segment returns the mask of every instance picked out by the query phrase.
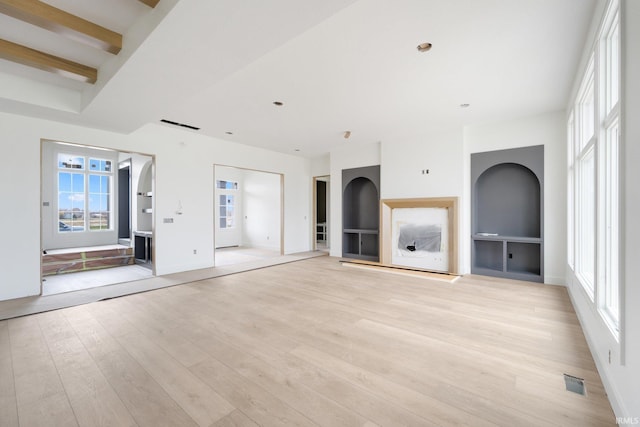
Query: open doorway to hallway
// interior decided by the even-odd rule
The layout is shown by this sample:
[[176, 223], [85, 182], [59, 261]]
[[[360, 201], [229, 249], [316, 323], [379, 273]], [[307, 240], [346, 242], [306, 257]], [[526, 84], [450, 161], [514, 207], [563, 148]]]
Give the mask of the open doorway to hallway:
[[313, 232], [314, 236], [314, 249], [328, 252], [330, 248], [329, 228], [330, 208], [330, 176], [319, 176], [313, 178], [314, 194], [314, 206], [313, 210], [314, 214]]
[[43, 140], [41, 162], [41, 295], [48, 295], [137, 280], [153, 276], [153, 189], [154, 185], [153, 168], [153, 156], [48, 140]]
[[261, 259], [283, 255], [283, 176], [280, 174], [222, 165], [214, 165], [215, 192], [214, 197], [214, 263], [216, 267], [245, 263]]

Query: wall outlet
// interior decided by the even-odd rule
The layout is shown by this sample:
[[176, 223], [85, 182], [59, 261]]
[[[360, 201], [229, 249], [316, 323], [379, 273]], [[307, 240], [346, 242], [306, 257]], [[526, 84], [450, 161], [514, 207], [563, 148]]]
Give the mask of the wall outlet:
[[197, 249], [194, 249], [193, 252], [194, 255], [198, 254], [197, 253]]

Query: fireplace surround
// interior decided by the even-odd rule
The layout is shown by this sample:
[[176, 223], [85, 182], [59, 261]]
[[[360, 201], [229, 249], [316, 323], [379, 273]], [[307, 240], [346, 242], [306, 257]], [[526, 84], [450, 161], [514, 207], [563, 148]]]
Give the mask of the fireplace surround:
[[[442, 272], [453, 274], [458, 274], [458, 197], [441, 197], [437, 198], [385, 199], [380, 201], [380, 256], [381, 264], [403, 267], [409, 267]], [[441, 249], [445, 252], [441, 258], [445, 262], [441, 264], [436, 263], [434, 267], [419, 265], [419, 256], [409, 257], [404, 260], [401, 253], [416, 252], [420, 249], [424, 250], [425, 261], [430, 257], [429, 251], [437, 256], [437, 251]], [[394, 225], [394, 212], [397, 208], [403, 212], [403, 221], [396, 220]], [[407, 241], [407, 233], [400, 234], [398, 227], [403, 227], [415, 236], [421, 237], [408, 237], [414, 241]], [[434, 215], [425, 215], [431, 209]], [[425, 213], [423, 220], [417, 219]], [[415, 209], [415, 215], [410, 211]]]

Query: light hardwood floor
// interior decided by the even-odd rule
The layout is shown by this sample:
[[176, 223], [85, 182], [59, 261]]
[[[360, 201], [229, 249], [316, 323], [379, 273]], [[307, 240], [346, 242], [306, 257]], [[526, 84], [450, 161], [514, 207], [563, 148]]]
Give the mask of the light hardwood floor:
[[[7, 426], [290, 426], [602, 426], [615, 426], [615, 420], [565, 288], [467, 275], [453, 283], [345, 268], [335, 258], [321, 257], [0, 322], [0, 425]], [[588, 394], [584, 397], [564, 390], [563, 373], [585, 378]]]

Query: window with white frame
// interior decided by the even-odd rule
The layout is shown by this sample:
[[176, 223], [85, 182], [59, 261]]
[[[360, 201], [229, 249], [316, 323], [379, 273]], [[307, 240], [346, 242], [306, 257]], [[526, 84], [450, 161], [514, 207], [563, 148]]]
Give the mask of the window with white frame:
[[601, 59], [600, 94], [604, 100], [600, 117], [601, 129], [598, 145], [599, 162], [598, 187], [598, 239], [600, 243], [598, 250], [598, 275], [599, 291], [597, 300], [598, 308], [608, 325], [617, 333], [619, 326], [620, 309], [619, 274], [619, 168], [619, 119], [620, 115], [619, 98], [620, 73], [619, 13], [617, 2], [612, 2], [605, 19], [599, 49]]
[[609, 4], [593, 55], [588, 63], [573, 110], [569, 116], [567, 127], [568, 149], [568, 262], [585, 291], [612, 332], [618, 338], [620, 310], [619, 253], [619, 182], [620, 146], [619, 123], [620, 68], [619, 17], [618, 0], [611, 0]]
[[575, 221], [576, 225], [575, 242], [575, 272], [590, 298], [594, 299], [595, 281], [595, 182], [595, 145], [596, 139], [594, 127], [595, 120], [594, 67], [594, 57], [591, 57], [578, 96], [578, 101], [575, 108], [577, 130], [574, 134], [577, 140], [573, 142], [575, 149], [574, 171], [575, 175]]
[[[568, 163], [567, 186], [567, 196], [568, 200], [567, 207], [568, 211], [567, 220], [567, 232], [568, 242], [572, 242], [574, 241], [574, 229], [575, 225], [574, 216], [575, 205], [574, 194], [574, 143], [574, 116], [572, 112], [569, 117], [567, 129], [567, 155]], [[567, 257], [569, 266], [574, 270], [575, 264], [574, 247], [572, 243], [567, 244]]]
[[113, 173], [111, 160], [107, 160], [64, 153], [59, 153], [58, 158], [58, 233], [75, 233], [88, 231], [111, 230], [113, 221], [112, 200]]

